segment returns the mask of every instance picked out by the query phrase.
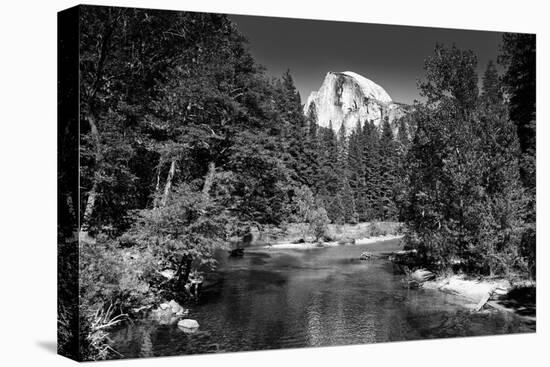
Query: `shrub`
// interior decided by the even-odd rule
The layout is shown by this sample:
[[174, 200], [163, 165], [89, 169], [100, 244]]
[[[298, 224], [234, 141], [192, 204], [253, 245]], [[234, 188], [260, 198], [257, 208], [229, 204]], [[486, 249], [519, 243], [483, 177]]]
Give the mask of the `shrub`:
[[314, 235], [315, 241], [318, 241], [326, 236], [328, 228], [329, 219], [327, 213], [325, 209], [321, 207], [315, 210], [311, 213], [310, 228]]

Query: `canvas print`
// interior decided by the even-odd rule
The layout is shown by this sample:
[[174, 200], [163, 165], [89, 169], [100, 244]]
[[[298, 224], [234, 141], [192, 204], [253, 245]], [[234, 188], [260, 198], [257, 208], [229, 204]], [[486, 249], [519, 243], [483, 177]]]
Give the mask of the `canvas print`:
[[59, 116], [58, 125], [58, 351], [75, 360], [100, 360], [343, 345], [536, 332], [536, 141], [535, 84], [536, 35], [525, 34], [115, 7], [77, 6], [58, 13]]

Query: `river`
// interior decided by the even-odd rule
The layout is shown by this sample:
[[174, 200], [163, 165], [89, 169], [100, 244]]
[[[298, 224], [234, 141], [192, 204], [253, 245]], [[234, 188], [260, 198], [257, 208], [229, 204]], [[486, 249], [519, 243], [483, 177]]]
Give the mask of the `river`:
[[175, 325], [159, 325], [152, 321], [143, 320], [115, 331], [112, 335], [115, 349], [127, 358], [287, 348], [356, 344], [437, 338], [534, 332], [536, 323], [526, 321], [508, 312], [496, 311], [471, 312], [463, 306], [467, 301], [458, 296], [446, 294], [436, 290], [404, 288], [402, 281], [403, 275], [395, 272], [391, 263], [383, 256], [367, 261], [358, 261], [359, 255], [366, 250], [380, 254], [399, 247], [399, 239], [366, 245], [292, 250], [263, 249], [247, 250], [244, 258], [228, 258], [226, 253], [220, 256], [219, 283], [205, 290], [197, 303], [191, 304], [189, 317], [198, 321], [201, 326], [195, 334], [184, 333]]

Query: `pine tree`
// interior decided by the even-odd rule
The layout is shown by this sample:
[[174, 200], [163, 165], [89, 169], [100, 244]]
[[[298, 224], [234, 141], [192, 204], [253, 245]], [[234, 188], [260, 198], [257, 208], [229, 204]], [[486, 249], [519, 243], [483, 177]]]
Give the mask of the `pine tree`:
[[536, 55], [536, 38], [534, 34], [507, 33], [503, 35], [503, 42], [501, 48], [501, 53], [498, 60], [506, 69], [503, 79], [510, 106], [510, 117], [516, 126], [522, 155], [521, 166], [521, 173], [523, 184], [530, 192], [533, 201], [531, 219], [534, 223], [535, 210], [534, 203], [536, 180]]
[[405, 165], [408, 152], [411, 144], [410, 135], [410, 128], [407, 123], [411, 120], [409, 116], [404, 116], [399, 119], [397, 138], [396, 140], [397, 154], [395, 165], [394, 201], [397, 208], [397, 218], [399, 221], [403, 221], [405, 213], [405, 209], [407, 206], [407, 198], [408, 178]]
[[[511, 271], [533, 271], [534, 259], [529, 257], [530, 249], [527, 254], [523, 253], [522, 245], [524, 232], [524, 219], [529, 218], [524, 213], [529, 211], [527, 204], [529, 199], [521, 183], [519, 154], [520, 150], [519, 141], [514, 124], [510, 119], [502, 94], [500, 81], [494, 65], [490, 62], [483, 78], [483, 86], [478, 113], [477, 135], [480, 140], [480, 158], [484, 167], [482, 181], [487, 196], [486, 201], [487, 213], [484, 219], [478, 257], [484, 259], [483, 263], [487, 270], [492, 276], [495, 272], [504, 273]], [[522, 255], [527, 257], [524, 262]]]
[[328, 128], [322, 128], [322, 142], [319, 147], [321, 151], [321, 172], [323, 178], [320, 184], [325, 187], [330, 195], [335, 195], [338, 191], [339, 178], [338, 173], [338, 142], [335, 134], [332, 128], [332, 122], [330, 122]]
[[283, 132], [283, 145], [287, 154], [284, 159], [287, 167], [291, 169], [291, 177], [296, 181], [298, 185], [311, 185], [313, 180], [310, 175], [307, 145], [308, 123], [306, 119], [303, 115], [299, 94], [295, 86], [289, 69], [283, 75], [281, 80], [277, 85], [279, 92], [278, 104], [279, 116], [284, 127]]
[[359, 221], [367, 221], [367, 215], [366, 189], [365, 176], [365, 167], [363, 150], [362, 129], [361, 124], [358, 120], [355, 130], [351, 134], [349, 138], [348, 151], [348, 161], [349, 173], [348, 178], [356, 206], [357, 217]]
[[503, 98], [501, 85], [496, 67], [492, 60], [489, 60], [487, 67], [482, 79], [482, 90], [481, 97], [489, 104], [494, 105], [501, 104]]
[[358, 219], [358, 215], [356, 209], [355, 201], [352, 190], [349, 184], [347, 177], [344, 177], [341, 189], [339, 194], [342, 205], [344, 222], [347, 223], [357, 223]]
[[320, 158], [320, 144], [317, 121], [317, 117], [314, 105], [311, 105], [306, 116], [306, 134], [304, 144], [303, 161], [305, 166], [304, 169], [304, 174], [308, 181], [308, 186], [316, 193], [318, 182], [321, 177]]
[[399, 118], [398, 125], [398, 130], [396, 140], [398, 144], [398, 148], [402, 151], [406, 151], [409, 145], [410, 141], [410, 135], [409, 128], [407, 125], [407, 121], [406, 116]]
[[[446, 267], [451, 259], [459, 259], [468, 265], [470, 271], [492, 274], [525, 271], [526, 266], [520, 255], [523, 197], [519, 181], [519, 171], [517, 159], [517, 138], [512, 125], [509, 121], [504, 106], [493, 93], [497, 88], [492, 68], [486, 72], [482, 97], [478, 102], [477, 92], [476, 60], [471, 51], [463, 51], [456, 48], [445, 49], [438, 45], [435, 56], [426, 62], [427, 78], [422, 85], [422, 92], [427, 98], [427, 103], [417, 105], [412, 117], [418, 127], [406, 164], [409, 181], [407, 224], [411, 231], [408, 238], [409, 244], [418, 249], [421, 255], [434, 266]], [[447, 70], [455, 70], [452, 75]]]
[[396, 181], [396, 173], [398, 156], [397, 153], [397, 147], [393, 137], [393, 132], [387, 116], [383, 119], [380, 143], [380, 175], [381, 181], [379, 190], [380, 194], [378, 208], [379, 206], [379, 215], [385, 220], [396, 220], [397, 208], [395, 203], [394, 192]]
[[380, 171], [381, 167], [380, 150], [380, 138], [377, 128], [371, 120], [370, 122], [365, 122], [362, 132], [361, 143], [363, 151], [364, 168], [365, 176], [365, 195], [366, 219], [370, 221], [379, 219], [379, 202], [381, 183]]
[[330, 218], [334, 222], [344, 220], [341, 198], [339, 196], [341, 185], [340, 167], [338, 167], [339, 155], [339, 143], [332, 127], [332, 122], [329, 122], [329, 128], [319, 128], [320, 140], [319, 148], [320, 174], [317, 183], [317, 190]]

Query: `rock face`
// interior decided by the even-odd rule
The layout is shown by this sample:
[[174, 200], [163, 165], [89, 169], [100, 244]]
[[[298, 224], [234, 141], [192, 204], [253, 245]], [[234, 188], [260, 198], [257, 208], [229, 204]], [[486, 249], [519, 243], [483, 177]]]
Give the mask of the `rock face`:
[[319, 126], [328, 127], [331, 122], [335, 133], [344, 125], [348, 136], [355, 128], [358, 121], [362, 124], [366, 121], [372, 121], [378, 127], [387, 115], [395, 135], [397, 128], [396, 120], [408, 112], [409, 106], [393, 102], [390, 96], [382, 87], [370, 80], [354, 72], [347, 71], [345, 72], [328, 72], [319, 90], [310, 94], [304, 106], [304, 114], [308, 114], [309, 110], [314, 108]]

